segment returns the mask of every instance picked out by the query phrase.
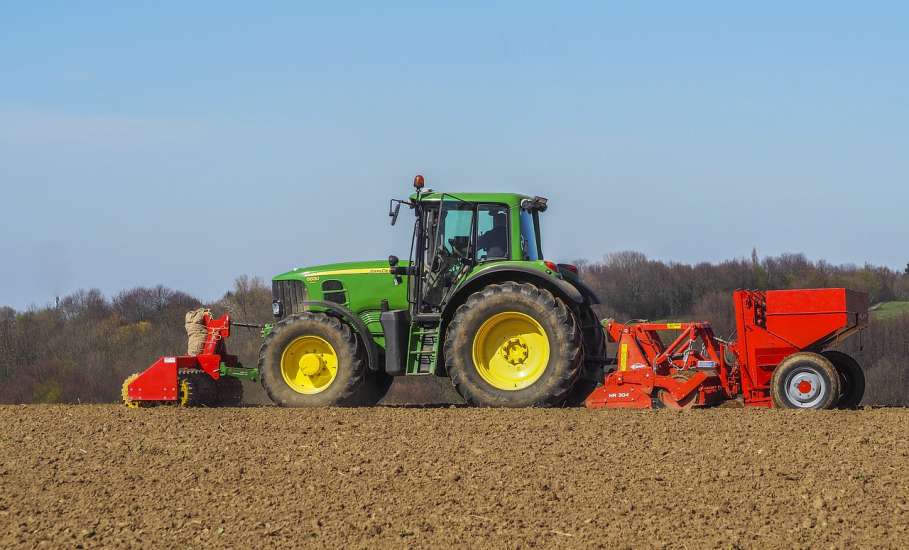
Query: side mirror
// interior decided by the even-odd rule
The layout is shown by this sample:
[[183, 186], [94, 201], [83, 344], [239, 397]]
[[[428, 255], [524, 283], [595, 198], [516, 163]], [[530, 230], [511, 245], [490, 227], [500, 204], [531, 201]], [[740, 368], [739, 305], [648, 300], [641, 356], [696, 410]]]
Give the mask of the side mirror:
[[391, 219], [391, 224], [393, 227], [396, 223], [399, 213], [401, 204], [400, 202], [396, 202], [392, 200], [389, 207], [389, 216]]

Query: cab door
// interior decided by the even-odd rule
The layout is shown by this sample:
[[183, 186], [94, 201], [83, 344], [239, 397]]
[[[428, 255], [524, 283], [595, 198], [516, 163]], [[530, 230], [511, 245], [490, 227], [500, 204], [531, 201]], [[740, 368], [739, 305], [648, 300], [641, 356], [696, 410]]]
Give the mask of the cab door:
[[452, 291], [469, 272], [475, 261], [476, 205], [445, 194], [440, 205], [438, 218], [432, 241], [432, 246], [426, 247], [423, 268], [419, 312], [424, 313], [438, 313]]

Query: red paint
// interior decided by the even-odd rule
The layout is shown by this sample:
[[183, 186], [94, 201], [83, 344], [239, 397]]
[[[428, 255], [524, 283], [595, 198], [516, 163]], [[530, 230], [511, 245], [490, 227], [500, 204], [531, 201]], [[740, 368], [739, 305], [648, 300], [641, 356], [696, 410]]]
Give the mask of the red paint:
[[812, 384], [805, 380], [801, 380], [797, 386], [798, 391], [803, 394], [808, 394], [812, 389]]

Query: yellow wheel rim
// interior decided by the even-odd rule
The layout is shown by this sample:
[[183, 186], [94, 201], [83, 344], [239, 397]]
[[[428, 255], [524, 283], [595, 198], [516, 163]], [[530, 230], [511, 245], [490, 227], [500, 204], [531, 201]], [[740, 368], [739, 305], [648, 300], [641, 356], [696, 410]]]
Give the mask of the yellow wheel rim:
[[537, 381], [547, 368], [550, 352], [548, 336], [540, 324], [530, 316], [520, 312], [503, 312], [490, 317], [481, 325], [473, 340], [472, 354], [475, 367], [484, 380], [497, 389], [515, 391], [528, 387]]
[[139, 373], [136, 373], [129, 376], [124, 382], [121, 388], [121, 397], [124, 404], [129, 408], [138, 408], [141, 402], [131, 400], [128, 393], [128, 389], [131, 383], [139, 377]]
[[180, 381], [179, 386], [178, 401], [178, 405], [182, 407], [187, 407], [189, 402], [192, 395], [192, 388], [188, 381], [184, 379]]
[[327, 389], [334, 380], [337, 374], [338, 364], [338, 357], [333, 347], [325, 340], [316, 336], [303, 336], [294, 340], [285, 348], [281, 358], [281, 371], [283, 379], [294, 391], [304, 394], [317, 394]]

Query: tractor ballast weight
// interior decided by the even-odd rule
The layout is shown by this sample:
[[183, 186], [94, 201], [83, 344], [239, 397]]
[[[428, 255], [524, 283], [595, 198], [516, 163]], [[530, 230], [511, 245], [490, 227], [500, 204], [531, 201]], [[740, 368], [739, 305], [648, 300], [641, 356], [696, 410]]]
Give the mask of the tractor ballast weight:
[[[868, 300], [865, 294], [841, 288], [760, 291], [740, 290], [733, 294], [737, 331], [737, 340], [728, 343], [716, 337], [709, 323], [623, 323], [607, 322], [605, 327], [609, 340], [617, 344], [616, 370], [606, 375], [603, 384], [586, 399], [587, 408], [685, 408], [709, 405], [741, 396], [745, 406], [805, 408], [823, 408], [858, 405], [865, 384], [861, 369], [853, 359], [841, 352], [824, 352], [826, 348], [863, 329], [868, 324]], [[660, 333], [679, 332], [669, 345], [664, 345]], [[786, 377], [778, 376], [780, 367], [787, 369]]]

